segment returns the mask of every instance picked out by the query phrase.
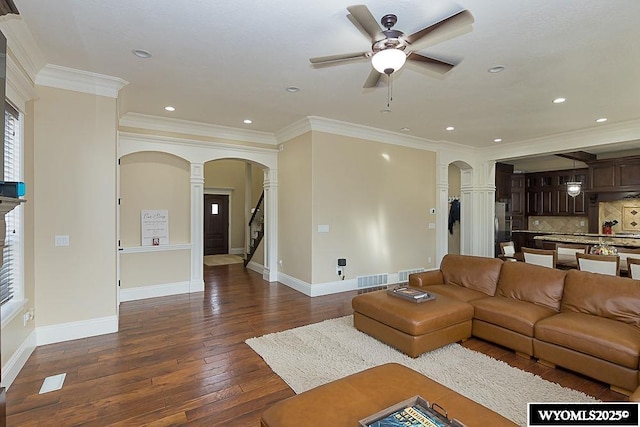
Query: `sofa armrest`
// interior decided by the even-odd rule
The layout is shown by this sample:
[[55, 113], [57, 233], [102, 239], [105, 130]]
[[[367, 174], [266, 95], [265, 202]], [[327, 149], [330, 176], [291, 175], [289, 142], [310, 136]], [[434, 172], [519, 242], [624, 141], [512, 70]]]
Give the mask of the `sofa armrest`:
[[431, 270], [431, 271], [409, 274], [409, 285], [415, 287], [422, 287], [432, 285], [439, 285], [444, 283], [444, 278], [441, 270]]

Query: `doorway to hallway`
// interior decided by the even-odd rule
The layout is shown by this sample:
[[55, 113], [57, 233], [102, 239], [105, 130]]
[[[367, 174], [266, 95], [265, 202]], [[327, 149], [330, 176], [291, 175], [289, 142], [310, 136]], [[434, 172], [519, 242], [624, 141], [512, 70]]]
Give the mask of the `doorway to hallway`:
[[229, 195], [204, 194], [204, 219], [203, 238], [204, 246], [203, 250], [205, 256], [209, 255], [226, 254], [229, 252]]

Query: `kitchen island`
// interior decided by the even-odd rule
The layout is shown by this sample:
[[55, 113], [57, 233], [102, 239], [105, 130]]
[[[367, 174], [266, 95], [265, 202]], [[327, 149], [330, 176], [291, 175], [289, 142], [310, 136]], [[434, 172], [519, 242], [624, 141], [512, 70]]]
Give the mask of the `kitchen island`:
[[544, 246], [542, 242], [567, 243], [585, 244], [592, 245], [605, 244], [610, 246], [636, 248], [640, 248], [640, 234], [596, 234], [584, 233], [556, 234], [552, 234], [538, 235], [534, 237], [535, 241], [540, 242], [540, 247]]

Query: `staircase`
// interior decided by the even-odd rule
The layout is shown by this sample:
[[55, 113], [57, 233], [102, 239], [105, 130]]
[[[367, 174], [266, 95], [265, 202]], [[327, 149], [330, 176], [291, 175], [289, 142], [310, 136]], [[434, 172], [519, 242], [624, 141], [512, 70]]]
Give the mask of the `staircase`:
[[249, 250], [245, 257], [244, 264], [245, 268], [251, 260], [264, 235], [264, 213], [262, 209], [262, 205], [264, 197], [264, 191], [258, 201], [255, 208], [253, 210], [252, 216], [248, 224], [250, 236], [250, 241]]

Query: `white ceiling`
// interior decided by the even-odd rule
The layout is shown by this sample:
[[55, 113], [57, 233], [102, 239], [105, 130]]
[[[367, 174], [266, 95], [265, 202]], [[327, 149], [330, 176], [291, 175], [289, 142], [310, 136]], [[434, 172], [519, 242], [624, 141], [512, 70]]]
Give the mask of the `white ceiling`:
[[[600, 126], [594, 119], [606, 116], [612, 124], [640, 119], [640, 0], [490, 0], [370, 1], [366, 3], [376, 19], [390, 12], [399, 17], [395, 28], [410, 34], [463, 8], [469, 10], [475, 18], [472, 31], [419, 52], [440, 59], [460, 63], [443, 78], [435, 78], [409, 65], [394, 75], [391, 113], [381, 114], [387, 103], [387, 86], [364, 90], [362, 86], [371, 69], [368, 60], [314, 70], [307, 59], [313, 57], [370, 50], [369, 41], [348, 21], [346, 7], [355, 3], [342, 0], [303, 1], [285, 0], [258, 1], [166, 0], [14, 0], [45, 56], [47, 63], [118, 77], [128, 81], [121, 113], [134, 112], [274, 133], [306, 116], [318, 116], [398, 132], [406, 126], [412, 136], [479, 147], [495, 146], [494, 138], [502, 138], [504, 144]], [[147, 49], [154, 57], [144, 60], [133, 56], [132, 49]], [[486, 71], [497, 64], [507, 67], [502, 73], [492, 74]], [[301, 89], [293, 95], [284, 90], [290, 85]], [[177, 107], [173, 114], [162, 110], [167, 104]], [[555, 97], [568, 98], [564, 104], [552, 104]], [[245, 117], [254, 121], [251, 125], [242, 124]], [[444, 129], [449, 125], [456, 126], [452, 133]]]

